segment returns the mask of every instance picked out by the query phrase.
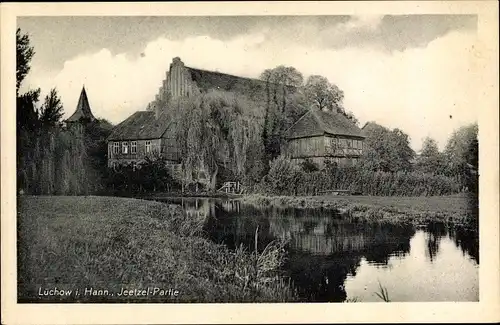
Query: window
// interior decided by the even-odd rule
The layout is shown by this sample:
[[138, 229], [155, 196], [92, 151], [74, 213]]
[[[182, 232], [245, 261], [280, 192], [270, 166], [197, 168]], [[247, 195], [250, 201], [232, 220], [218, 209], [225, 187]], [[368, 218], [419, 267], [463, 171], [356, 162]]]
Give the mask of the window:
[[119, 148], [119, 143], [117, 142], [116, 141], [113, 145], [113, 152], [114, 154], [118, 154], [119, 152], [120, 146]]
[[128, 142], [122, 142], [122, 153], [124, 154], [128, 154]]
[[351, 139], [346, 139], [347, 144], [347, 148], [352, 148], [353, 146], [353, 140]]
[[132, 141], [131, 144], [131, 154], [136, 154], [137, 152], [137, 143], [136, 141]]
[[358, 148], [358, 140], [353, 140], [353, 148], [356, 149]]
[[150, 153], [151, 151], [151, 141], [146, 141], [145, 145], [146, 151], [146, 153]]

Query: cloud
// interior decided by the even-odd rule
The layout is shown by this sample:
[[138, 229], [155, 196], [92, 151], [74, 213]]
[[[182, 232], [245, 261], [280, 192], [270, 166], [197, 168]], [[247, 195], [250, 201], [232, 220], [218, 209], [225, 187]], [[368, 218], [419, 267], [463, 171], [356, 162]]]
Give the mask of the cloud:
[[372, 30], [376, 30], [382, 22], [384, 15], [356, 15], [358, 16], [353, 16], [350, 20], [340, 26], [343, 29], [347, 31], [354, 30], [361, 28], [366, 28]]
[[[290, 41], [286, 42], [271, 38], [264, 31], [240, 36], [228, 41], [223, 41], [206, 36], [191, 37], [181, 40], [172, 40], [161, 38], [149, 43], [138, 57], [131, 57], [126, 54], [113, 55], [108, 49], [78, 56], [66, 61], [62, 70], [46, 72], [34, 66], [26, 82], [32, 87], [41, 87], [44, 94], [56, 86], [61, 96], [67, 116], [74, 112], [83, 83], [85, 85], [94, 114], [118, 123], [137, 110], [144, 110], [147, 104], [154, 99], [173, 57], [178, 56], [189, 66], [256, 78], [265, 69], [282, 64], [294, 66], [306, 76], [313, 74], [322, 74], [345, 91], [345, 106], [355, 114], [361, 122], [374, 121], [392, 128], [398, 127], [410, 135], [413, 148], [419, 150], [424, 136], [434, 137], [442, 148], [453, 129], [476, 120], [477, 109], [475, 101], [480, 84], [478, 72], [472, 65], [472, 47], [476, 39], [475, 33], [462, 31], [450, 33], [429, 43], [425, 48], [416, 48], [392, 53], [374, 48], [347, 47], [335, 50], [312, 46]], [[375, 28], [382, 17], [359, 17], [345, 23], [344, 29]]]

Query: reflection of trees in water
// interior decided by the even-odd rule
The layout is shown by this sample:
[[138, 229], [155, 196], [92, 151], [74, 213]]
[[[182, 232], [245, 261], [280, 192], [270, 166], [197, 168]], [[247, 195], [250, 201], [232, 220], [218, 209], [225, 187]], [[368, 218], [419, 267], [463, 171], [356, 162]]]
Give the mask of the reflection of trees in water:
[[347, 296], [344, 285], [345, 280], [349, 274], [356, 275], [356, 269], [360, 266], [361, 256], [357, 255], [348, 255], [340, 257], [327, 257], [310, 255], [306, 253], [293, 251], [290, 258], [285, 265], [298, 289], [300, 297], [309, 301], [322, 302], [341, 302], [345, 300]]
[[426, 256], [433, 262], [439, 251], [440, 242], [443, 237], [447, 235], [447, 230], [444, 224], [440, 223], [431, 223], [426, 226], [426, 230], [425, 234], [426, 238]]
[[441, 223], [431, 223], [426, 226], [426, 255], [430, 260], [432, 262], [439, 252], [440, 245], [442, 238], [448, 236], [455, 244], [457, 248], [461, 249], [463, 253], [472, 257], [479, 264], [479, 240], [478, 231], [473, 229], [468, 229], [460, 226], [448, 227]]
[[387, 265], [390, 256], [407, 254], [410, 250], [410, 239], [416, 233], [412, 226], [399, 226], [375, 223], [359, 223], [346, 221], [333, 216], [331, 211], [321, 210], [309, 211], [305, 210], [287, 211], [280, 212], [288, 215], [279, 215], [280, 211], [276, 211], [270, 219], [270, 229], [277, 236], [287, 232], [287, 230], [294, 229], [289, 235], [290, 252], [286, 267], [297, 286], [302, 297], [312, 301], [344, 301], [346, 297], [344, 282], [349, 274], [355, 275], [363, 256], [368, 262], [380, 265]]
[[[334, 211], [321, 209], [302, 209], [258, 208], [241, 204], [235, 201], [211, 200], [209, 204], [209, 213], [204, 229], [210, 239], [218, 243], [223, 243], [232, 249], [242, 244], [249, 250], [254, 250], [255, 229], [259, 226], [259, 237], [258, 250], [263, 250], [268, 243], [277, 238], [289, 239], [288, 258], [284, 267], [296, 285], [302, 298], [308, 301], [344, 301], [346, 297], [344, 283], [348, 275], [355, 275], [363, 256], [369, 263], [386, 266], [391, 256], [404, 256], [410, 252], [410, 239], [415, 235], [415, 229], [410, 226], [398, 226], [386, 224], [357, 222], [339, 217]], [[479, 256], [477, 232], [456, 228], [451, 230], [439, 224], [430, 224], [424, 229], [426, 234], [426, 254], [432, 261], [438, 254], [442, 237], [449, 235], [463, 252], [471, 256], [478, 262]], [[184, 202], [184, 208], [206, 210], [206, 205], [198, 203]]]
[[451, 229], [450, 230], [450, 235], [453, 239], [456, 246], [461, 249], [463, 253], [469, 256], [479, 265], [479, 234], [478, 230], [474, 230], [468, 229], [461, 227], [456, 227]]
[[285, 268], [297, 286], [302, 298], [312, 301], [344, 301], [346, 297], [344, 282], [349, 274], [355, 275], [357, 269], [363, 256], [371, 263], [386, 265], [391, 255], [409, 253], [409, 240], [414, 234], [413, 227], [401, 227], [383, 224], [350, 222], [338, 218], [333, 211], [319, 210], [279, 209], [275, 208], [259, 209], [247, 206], [239, 206], [236, 211], [218, 203], [214, 204], [215, 213], [209, 217], [205, 226], [205, 230], [213, 241], [225, 244], [231, 248], [244, 244], [249, 250], [253, 250], [255, 230], [259, 225], [259, 250], [263, 249], [269, 242], [277, 238], [289, 239], [289, 253]]
[[209, 239], [217, 243], [223, 243], [231, 249], [238, 248], [241, 244], [249, 250], [254, 251], [255, 233], [258, 226], [258, 250], [261, 251], [272, 241], [277, 238], [270, 232], [270, 225], [269, 220], [264, 212], [254, 208], [248, 208], [244, 209], [235, 205], [228, 211], [227, 207], [219, 202], [211, 202], [214, 206], [214, 214], [209, 216], [204, 226], [204, 230], [208, 235]]

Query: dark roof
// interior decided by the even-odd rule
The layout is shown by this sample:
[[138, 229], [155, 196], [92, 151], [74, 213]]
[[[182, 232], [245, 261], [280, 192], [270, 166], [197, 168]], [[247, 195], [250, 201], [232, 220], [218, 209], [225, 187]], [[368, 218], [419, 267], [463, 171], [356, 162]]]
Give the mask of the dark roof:
[[76, 109], [76, 111], [65, 121], [70, 122], [77, 122], [82, 119], [87, 119], [91, 121], [96, 120], [96, 119], [92, 113], [91, 110], [86, 92], [85, 88], [83, 86]]
[[107, 141], [118, 140], [133, 140], [156, 139], [161, 138], [167, 129], [170, 123], [164, 114], [160, 115], [158, 119], [156, 119], [155, 112], [151, 111], [138, 111], [122, 122], [114, 127]]
[[[250, 95], [258, 93], [264, 94], [266, 87], [266, 81], [259, 79], [248, 78], [217, 72], [193, 68], [185, 66], [192, 79], [202, 91], [206, 91], [210, 89], [217, 89], [225, 91], [231, 91], [249, 94]], [[286, 86], [291, 90], [297, 89], [293, 86]]]
[[286, 131], [286, 138], [291, 139], [305, 137], [320, 136], [326, 133], [333, 135], [343, 135], [364, 138], [364, 136], [359, 128], [345, 116], [343, 114], [327, 112], [311, 109], [306, 113], [293, 125]]

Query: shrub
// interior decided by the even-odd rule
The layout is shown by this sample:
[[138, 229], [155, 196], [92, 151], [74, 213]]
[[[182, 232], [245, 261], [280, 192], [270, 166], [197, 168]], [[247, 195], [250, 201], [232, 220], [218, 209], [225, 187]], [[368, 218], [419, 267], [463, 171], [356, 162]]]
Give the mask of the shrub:
[[271, 168], [268, 174], [263, 179], [260, 186], [256, 187], [257, 191], [264, 194], [281, 195], [316, 195], [323, 191], [334, 190], [347, 190], [366, 195], [389, 196], [426, 196], [455, 194], [461, 191], [461, 184], [454, 178], [443, 175], [437, 175], [419, 172], [387, 172], [366, 170], [359, 166], [353, 167], [338, 167], [329, 163], [323, 170], [306, 172], [289, 160], [282, 158], [278, 158], [271, 162]]
[[287, 195], [296, 194], [296, 186], [303, 173], [297, 165], [290, 160], [282, 156], [279, 156], [270, 162], [270, 168], [268, 174], [263, 179], [263, 185], [260, 189], [267, 193], [279, 195]]
[[319, 166], [309, 159], [305, 159], [300, 165], [303, 171], [308, 172], [308, 173], [311, 172], [319, 171]]

